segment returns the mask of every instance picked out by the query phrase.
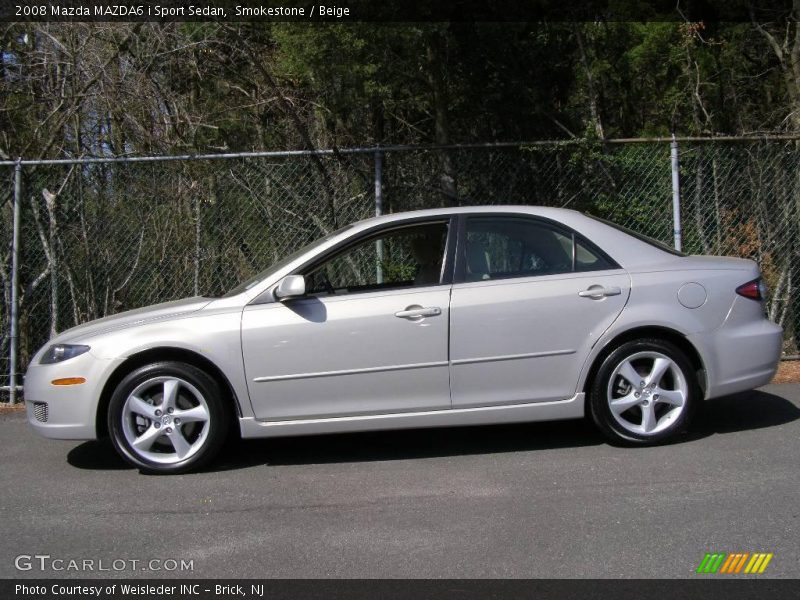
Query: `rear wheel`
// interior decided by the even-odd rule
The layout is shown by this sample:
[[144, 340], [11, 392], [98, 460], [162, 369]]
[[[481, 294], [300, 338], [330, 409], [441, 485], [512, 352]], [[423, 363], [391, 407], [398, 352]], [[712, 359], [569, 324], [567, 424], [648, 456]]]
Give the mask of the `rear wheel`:
[[215, 380], [202, 371], [188, 364], [177, 362], [161, 362], [142, 367], [127, 375], [116, 388], [109, 404], [108, 427], [115, 449], [129, 462], [144, 472], [155, 473], [180, 473], [199, 468], [213, 458], [223, 444], [228, 425], [228, 415], [222, 400], [219, 387]]
[[687, 428], [700, 393], [692, 365], [683, 352], [671, 343], [655, 339], [641, 339], [625, 343], [615, 350], [603, 361], [591, 390], [590, 407], [593, 420], [605, 435], [613, 441], [644, 445], [659, 443], [672, 439]]

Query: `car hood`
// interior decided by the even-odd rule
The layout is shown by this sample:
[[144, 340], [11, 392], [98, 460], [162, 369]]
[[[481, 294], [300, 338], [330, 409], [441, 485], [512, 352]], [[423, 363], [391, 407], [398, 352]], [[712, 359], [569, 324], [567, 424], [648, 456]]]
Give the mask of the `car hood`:
[[198, 311], [209, 304], [213, 299], [201, 297], [195, 297], [163, 303], [128, 311], [95, 320], [66, 330], [51, 340], [51, 342], [63, 343], [77, 340], [97, 334], [157, 320], [173, 318]]

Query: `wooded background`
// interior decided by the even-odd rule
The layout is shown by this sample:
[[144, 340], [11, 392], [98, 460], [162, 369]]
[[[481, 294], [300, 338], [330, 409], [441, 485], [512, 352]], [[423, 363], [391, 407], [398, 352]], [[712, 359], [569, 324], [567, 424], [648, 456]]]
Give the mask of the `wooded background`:
[[[692, 23], [688, 22], [335, 24], [257, 23], [29, 23], [0, 25], [0, 159], [68, 159], [403, 145], [456, 145], [510, 141], [557, 140], [504, 148], [421, 149], [383, 153], [385, 211], [447, 205], [521, 202], [573, 207], [601, 214], [671, 243], [669, 144], [612, 142], [624, 138], [739, 136], [739, 142], [687, 142], [680, 145], [686, 251], [746, 256], [758, 259], [772, 288], [768, 312], [787, 329], [787, 350], [794, 352], [800, 297], [794, 290], [800, 281], [800, 147], [793, 136], [800, 133], [800, 33], [795, 12], [770, 23]], [[218, 293], [290, 250], [330, 229], [374, 212], [374, 154], [333, 153], [327, 156], [25, 166], [20, 283], [20, 366], [52, 334], [76, 323], [142, 305], [186, 295]], [[0, 357], [8, 353], [13, 167], [0, 168], [0, 286]]]

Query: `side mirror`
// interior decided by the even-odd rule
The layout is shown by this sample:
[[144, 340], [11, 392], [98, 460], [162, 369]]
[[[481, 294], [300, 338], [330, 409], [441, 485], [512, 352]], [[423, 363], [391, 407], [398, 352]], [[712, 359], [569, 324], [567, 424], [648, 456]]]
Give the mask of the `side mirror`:
[[282, 279], [274, 290], [274, 295], [277, 300], [282, 301], [298, 297], [305, 295], [306, 291], [305, 280], [303, 275], [288, 275]]

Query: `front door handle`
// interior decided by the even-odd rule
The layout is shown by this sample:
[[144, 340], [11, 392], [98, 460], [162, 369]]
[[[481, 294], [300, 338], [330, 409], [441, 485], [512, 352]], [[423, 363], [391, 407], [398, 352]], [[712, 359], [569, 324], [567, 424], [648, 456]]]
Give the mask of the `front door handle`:
[[438, 307], [423, 307], [416, 305], [412, 305], [401, 311], [396, 312], [395, 316], [399, 318], [416, 319], [433, 316], [437, 316], [441, 314], [441, 309]]
[[600, 299], [609, 296], [621, 295], [621, 287], [604, 287], [597, 285], [592, 285], [588, 289], [578, 292], [579, 297], [586, 297], [594, 299]]

